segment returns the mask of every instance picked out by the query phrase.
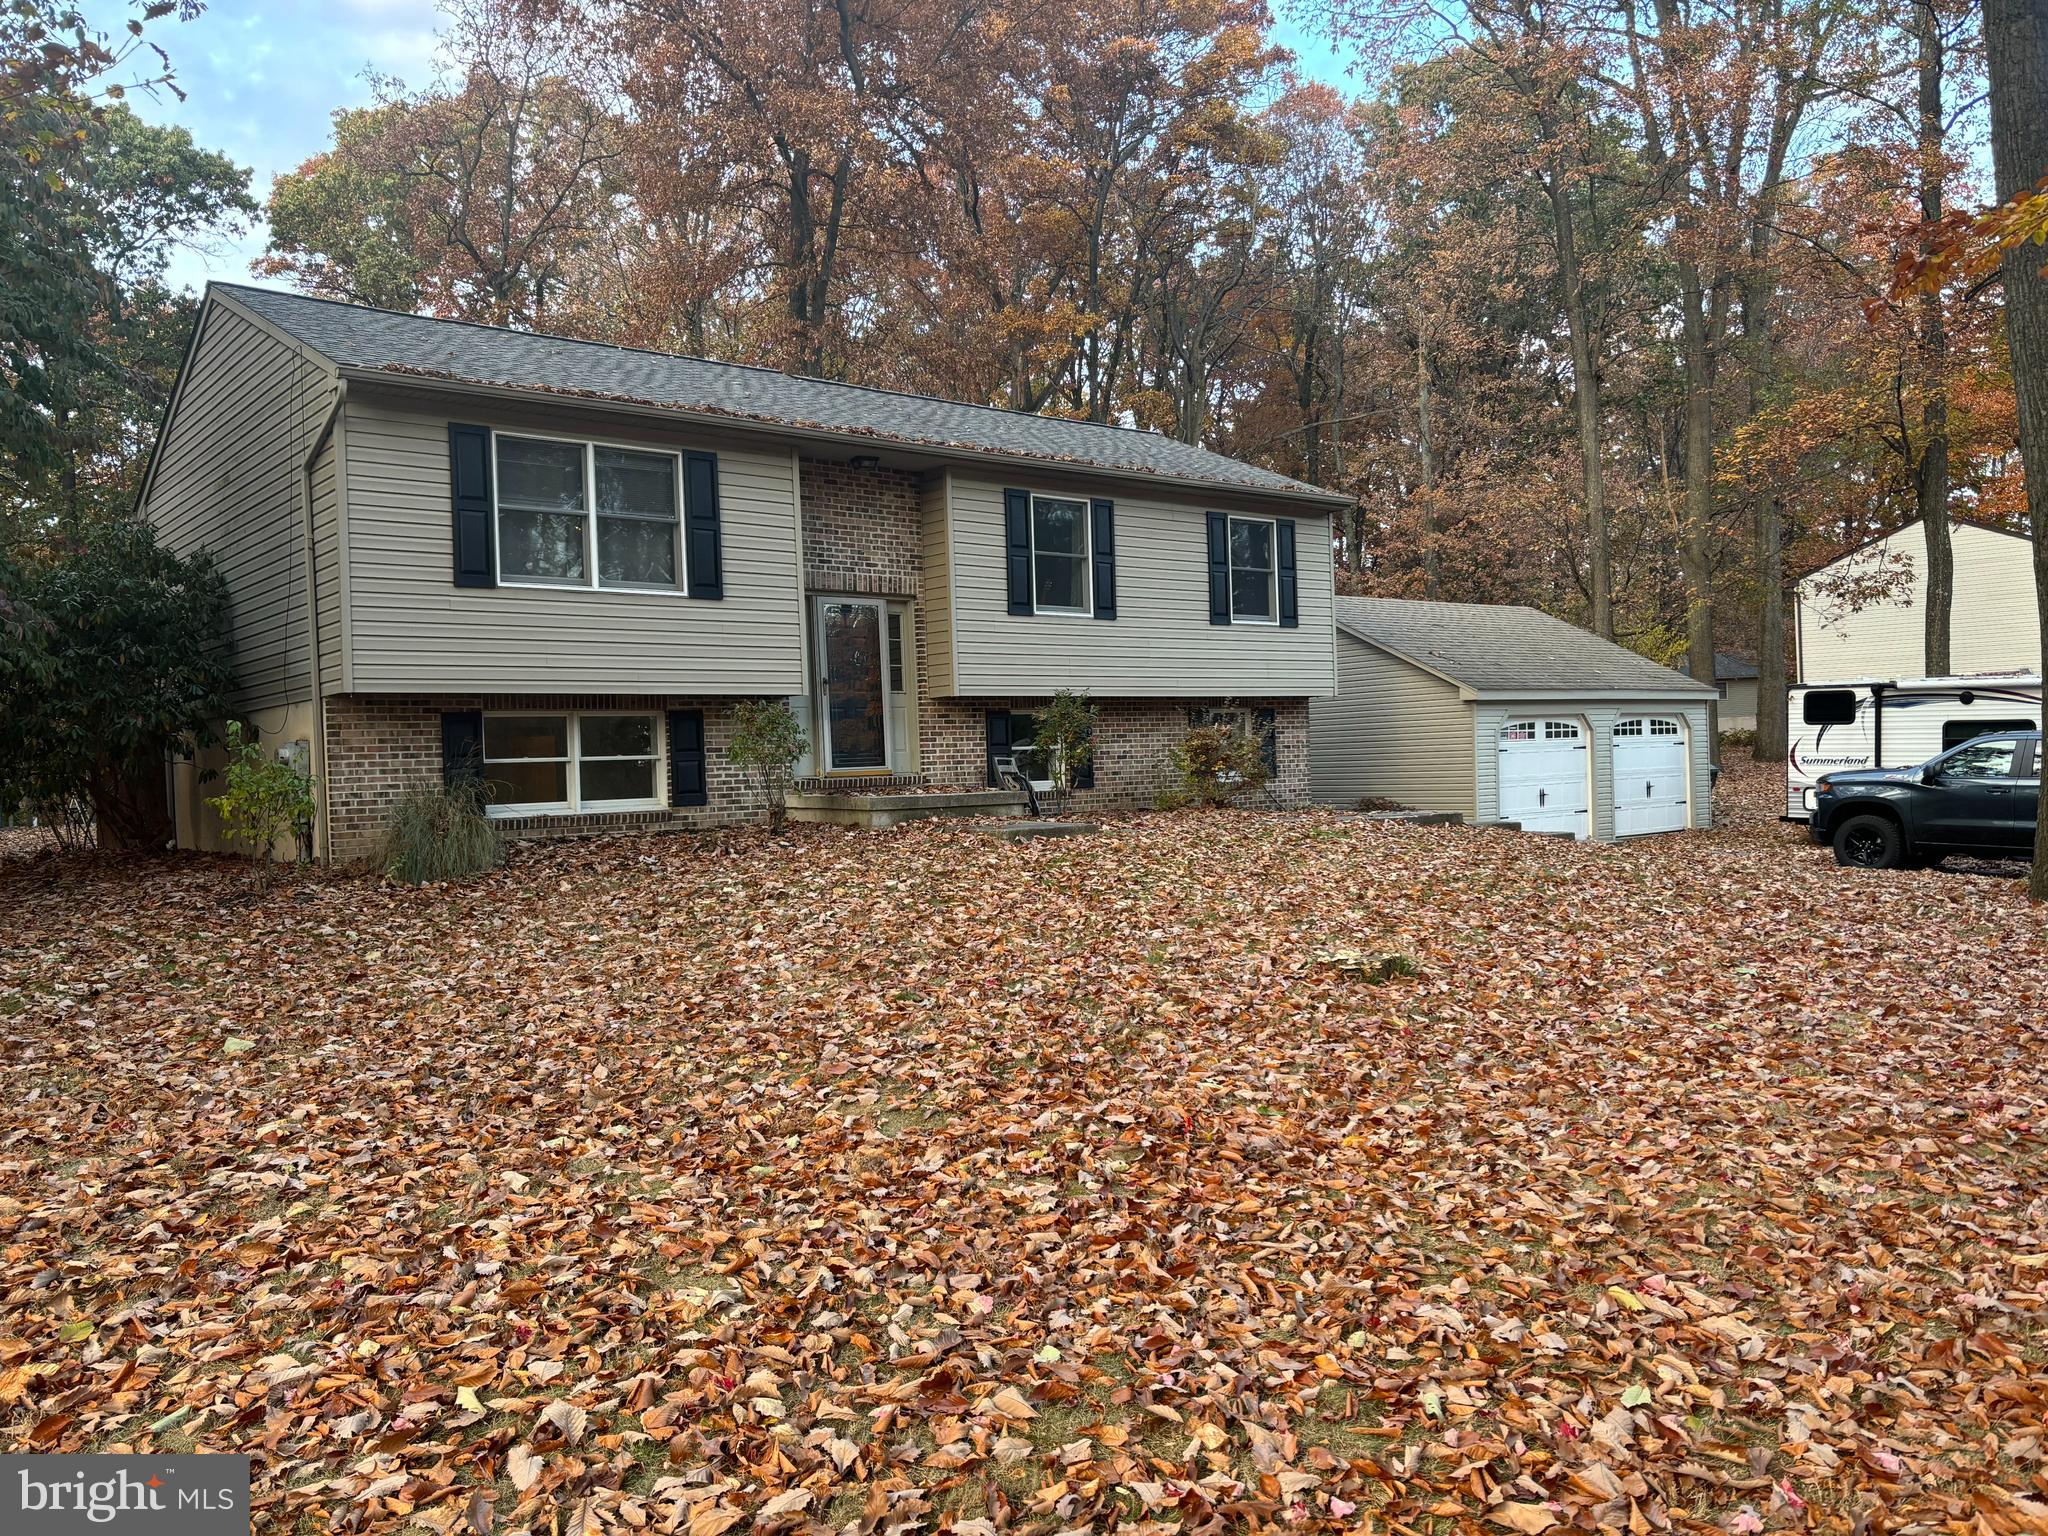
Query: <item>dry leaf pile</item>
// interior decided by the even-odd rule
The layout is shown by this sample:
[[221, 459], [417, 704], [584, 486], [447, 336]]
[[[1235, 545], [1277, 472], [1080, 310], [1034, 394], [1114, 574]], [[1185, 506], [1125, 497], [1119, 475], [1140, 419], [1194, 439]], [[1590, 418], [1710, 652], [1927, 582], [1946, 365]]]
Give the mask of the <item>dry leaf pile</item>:
[[1, 873], [0, 1448], [249, 1451], [262, 1531], [1076, 1532], [1251, 1529], [2020, 1532], [2048, 1523], [2044, 1458], [2048, 937], [2015, 881], [1962, 874], [1850, 875], [1767, 819], [1774, 778], [1750, 775], [1727, 828], [1615, 848], [1315, 815], [1196, 814], [1131, 818], [1092, 838], [1009, 846], [956, 827], [608, 841], [527, 851], [474, 887], [421, 892], [313, 875], [253, 901], [235, 865], [195, 858], [127, 871], [13, 861]]

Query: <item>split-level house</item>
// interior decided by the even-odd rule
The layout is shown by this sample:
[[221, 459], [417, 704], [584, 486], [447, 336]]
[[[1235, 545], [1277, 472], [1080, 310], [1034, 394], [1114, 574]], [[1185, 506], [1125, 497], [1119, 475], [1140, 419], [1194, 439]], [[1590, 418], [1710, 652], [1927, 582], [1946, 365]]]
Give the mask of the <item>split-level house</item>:
[[[757, 793], [725, 757], [736, 699], [788, 699], [812, 743], [798, 771], [808, 789], [986, 787], [995, 761], [1029, 742], [1034, 710], [1060, 688], [1085, 691], [1099, 707], [1092, 766], [1075, 794], [1076, 809], [1144, 806], [1169, 782], [1168, 751], [1192, 723], [1226, 719], [1267, 740], [1273, 804], [1306, 800], [1308, 698], [1335, 692], [1331, 518], [1342, 497], [1153, 433], [1023, 414], [737, 366], [217, 284], [209, 288], [141, 496], [146, 515], [173, 549], [212, 551], [229, 583], [240, 712], [269, 747], [303, 759], [318, 781], [317, 851], [339, 861], [374, 854], [398, 795], [480, 761], [498, 815], [518, 834], [714, 824], [757, 814]], [[181, 843], [216, 845], [204, 760], [173, 769]]]

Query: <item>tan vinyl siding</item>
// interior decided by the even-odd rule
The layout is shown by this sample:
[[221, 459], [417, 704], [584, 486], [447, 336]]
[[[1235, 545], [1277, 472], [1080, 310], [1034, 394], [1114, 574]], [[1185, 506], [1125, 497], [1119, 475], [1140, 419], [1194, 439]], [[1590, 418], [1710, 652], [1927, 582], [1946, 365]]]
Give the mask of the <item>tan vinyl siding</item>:
[[[1043, 696], [1063, 687], [1120, 697], [1295, 697], [1336, 692], [1331, 638], [1333, 580], [1328, 518], [1320, 514], [1296, 515], [1300, 627], [1209, 624], [1205, 508], [1199, 504], [1165, 501], [1124, 488], [1042, 477], [998, 481], [953, 474], [950, 480], [948, 558], [954, 636], [952, 692], [964, 696]], [[1117, 618], [1113, 623], [1086, 616], [1011, 616], [1007, 611], [1003, 500], [1004, 484], [1065, 494], [1106, 495], [1115, 501]]]
[[1612, 841], [1615, 827], [1612, 763], [1613, 728], [1618, 719], [1635, 716], [1673, 718], [1685, 722], [1690, 761], [1690, 825], [1696, 829], [1712, 826], [1711, 751], [1706, 702], [1619, 702], [1604, 700], [1594, 703], [1548, 702], [1509, 704], [1487, 701], [1474, 706], [1474, 745], [1477, 774], [1477, 819], [1483, 823], [1498, 820], [1498, 759], [1500, 726], [1512, 718], [1576, 719], [1588, 728], [1591, 783], [1592, 837]]
[[144, 511], [167, 547], [184, 554], [205, 550], [213, 553], [230, 591], [230, 639], [240, 688], [236, 707], [245, 711], [269, 709], [311, 697], [302, 465], [332, 401], [331, 376], [299, 349], [217, 300], [202, 309], [202, 328], [159, 448]]
[[943, 471], [927, 480], [920, 492], [922, 563], [920, 626], [929, 693], [943, 698], [955, 694], [954, 630], [952, 620], [952, 575], [950, 554], [949, 473]]
[[1387, 798], [1419, 810], [1473, 815], [1475, 794], [1471, 710], [1454, 685], [1340, 631], [1336, 638], [1338, 695], [1310, 701], [1310, 791], [1315, 802], [1347, 808], [1366, 796]]
[[424, 413], [354, 393], [345, 410], [351, 690], [356, 692], [511, 691], [797, 695], [803, 691], [800, 605], [791, 589], [798, 568], [796, 463], [791, 454], [650, 431], [644, 424], [597, 429], [569, 413], [528, 412], [512, 418], [465, 411], [458, 419], [511, 430], [673, 448], [714, 448], [719, 456], [724, 598], [696, 600], [677, 594], [521, 587], [455, 588], [452, 580], [448, 415]]
[[[1926, 544], [1923, 525], [1916, 523], [1800, 582], [1797, 597], [1797, 655], [1800, 679], [1807, 683], [1864, 679], [1892, 679], [1925, 675]], [[1955, 570], [1951, 625], [1951, 673], [2038, 672], [2042, 661], [2028, 540], [1959, 523], [1951, 530]], [[1831, 579], [1866, 578], [1903, 569], [1910, 573], [1892, 594], [1856, 609], [1823, 589]]]

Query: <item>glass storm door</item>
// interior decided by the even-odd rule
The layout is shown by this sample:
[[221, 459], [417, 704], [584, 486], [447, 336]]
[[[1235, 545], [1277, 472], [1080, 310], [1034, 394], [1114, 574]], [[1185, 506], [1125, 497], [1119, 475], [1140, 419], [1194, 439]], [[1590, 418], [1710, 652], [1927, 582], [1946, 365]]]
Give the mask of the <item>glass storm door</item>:
[[883, 602], [856, 599], [822, 598], [817, 601], [817, 629], [820, 651], [820, 687], [828, 771], [885, 770], [888, 766], [888, 692], [884, 645], [885, 623]]

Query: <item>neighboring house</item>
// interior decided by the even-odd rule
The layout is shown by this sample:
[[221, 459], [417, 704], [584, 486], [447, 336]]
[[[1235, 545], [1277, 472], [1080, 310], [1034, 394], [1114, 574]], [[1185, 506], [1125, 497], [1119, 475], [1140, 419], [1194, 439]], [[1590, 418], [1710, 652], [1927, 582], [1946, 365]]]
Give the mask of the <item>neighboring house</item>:
[[[1755, 663], [1730, 653], [1717, 652], [1715, 658], [1715, 683], [1721, 701], [1718, 713], [1718, 728], [1723, 731], [1752, 730], [1756, 727], [1759, 671]], [[1692, 672], [1688, 657], [1679, 661], [1676, 669], [1690, 678]]]
[[1426, 811], [1454, 812], [1479, 825], [1509, 820], [1531, 830], [1607, 839], [1711, 824], [1709, 706], [1715, 691], [1548, 614], [1525, 607], [1345, 597], [1336, 599], [1338, 696], [1311, 704], [1311, 793], [1319, 803], [1348, 806], [1368, 797]]
[[[1795, 680], [1807, 683], [1908, 678], [1925, 676], [1926, 543], [1923, 523], [1916, 521], [1844, 555], [1800, 579], [1795, 590]], [[1952, 524], [1954, 583], [1951, 611], [1951, 673], [1958, 676], [2019, 672], [2036, 674], [2041, 668], [2040, 631], [2032, 569], [2032, 542], [2024, 535], [1960, 519]], [[1883, 595], [1859, 603], [1861, 594], [1887, 586]]]
[[[819, 786], [985, 786], [992, 761], [1030, 736], [1032, 708], [1062, 687], [1088, 691], [1100, 707], [1093, 770], [1076, 807], [1145, 805], [1168, 783], [1168, 751], [1193, 719], [1225, 718], [1268, 732], [1272, 804], [1306, 797], [1308, 697], [1334, 691], [1330, 516], [1345, 498], [1151, 433], [1014, 413], [692, 359], [368, 309], [259, 288], [210, 286], [141, 495], [146, 514], [173, 549], [214, 551], [230, 585], [240, 709], [279, 750], [305, 752], [319, 781], [318, 851], [345, 860], [374, 852], [397, 795], [479, 761], [512, 832], [722, 823], [756, 813], [755, 791], [724, 758], [735, 698], [789, 698], [814, 742], [800, 771]], [[181, 843], [218, 845], [196, 764], [174, 772]]]

